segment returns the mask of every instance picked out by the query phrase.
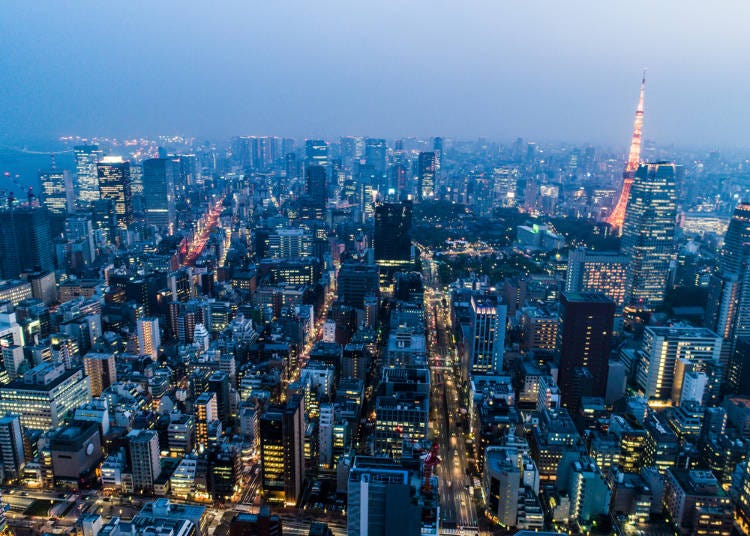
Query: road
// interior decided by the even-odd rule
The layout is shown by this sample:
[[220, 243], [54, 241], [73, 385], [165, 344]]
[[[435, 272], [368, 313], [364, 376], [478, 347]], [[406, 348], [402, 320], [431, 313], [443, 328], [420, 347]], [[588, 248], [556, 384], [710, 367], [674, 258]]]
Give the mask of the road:
[[440, 487], [441, 516], [444, 524], [456, 524], [457, 528], [464, 528], [466, 533], [476, 532], [478, 524], [477, 512], [470, 493], [472, 484], [468, 469], [464, 430], [458, 427], [457, 422], [465, 405], [461, 400], [457, 385], [457, 378], [454, 367], [457, 357], [453, 343], [448, 313], [442, 305], [443, 293], [429, 289], [426, 293], [425, 303], [427, 310], [426, 318], [431, 349], [430, 361], [432, 390], [431, 395], [431, 426], [433, 437], [439, 444], [439, 456], [441, 461], [436, 470]]

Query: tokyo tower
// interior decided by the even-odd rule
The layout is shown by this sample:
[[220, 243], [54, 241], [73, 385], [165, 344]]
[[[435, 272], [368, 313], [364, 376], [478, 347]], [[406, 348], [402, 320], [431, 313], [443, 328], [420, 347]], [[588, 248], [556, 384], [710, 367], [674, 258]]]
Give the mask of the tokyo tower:
[[645, 72], [644, 70], [640, 92], [639, 100], [636, 111], [635, 116], [634, 126], [628, 159], [623, 174], [623, 183], [619, 198], [614, 209], [606, 221], [619, 234], [621, 234], [627, 205], [636, 170], [637, 170], [640, 162], [641, 140], [641, 133], [643, 124], [644, 108]]

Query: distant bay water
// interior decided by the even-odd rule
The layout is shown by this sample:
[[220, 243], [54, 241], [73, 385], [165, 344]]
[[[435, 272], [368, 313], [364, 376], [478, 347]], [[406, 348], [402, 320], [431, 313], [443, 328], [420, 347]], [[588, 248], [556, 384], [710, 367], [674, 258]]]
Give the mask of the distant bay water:
[[18, 146], [0, 145], [0, 190], [13, 191], [16, 195], [23, 194], [31, 185], [35, 192], [39, 194], [39, 172], [50, 168], [52, 160], [51, 155], [55, 154], [55, 161], [57, 169], [66, 169], [74, 171], [75, 163], [73, 152], [57, 144], [50, 143], [25, 146]]

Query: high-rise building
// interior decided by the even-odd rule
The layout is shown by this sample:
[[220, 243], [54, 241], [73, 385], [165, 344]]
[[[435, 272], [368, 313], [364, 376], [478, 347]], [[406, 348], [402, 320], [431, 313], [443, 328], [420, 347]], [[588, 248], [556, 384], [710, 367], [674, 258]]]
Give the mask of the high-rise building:
[[664, 301], [671, 260], [675, 258], [674, 239], [676, 212], [676, 188], [675, 184], [676, 166], [671, 163], [642, 164], [637, 170], [631, 190], [623, 227], [622, 252], [630, 258], [627, 277], [625, 306], [637, 310], [652, 310]]
[[176, 163], [168, 158], [156, 158], [143, 161], [143, 173], [142, 177], [144, 193], [145, 214], [147, 223], [161, 228], [170, 229], [175, 225], [175, 187]]
[[605, 394], [612, 335], [615, 303], [602, 293], [564, 292], [561, 296], [560, 320], [561, 324], [558, 334], [559, 368], [559, 384], [562, 397], [562, 405], [573, 413], [577, 411], [580, 400], [576, 400], [575, 385], [576, 369], [586, 368], [593, 378], [592, 396], [603, 397]]
[[133, 482], [133, 489], [138, 493], [153, 491], [155, 481], [161, 473], [160, 459], [159, 438], [157, 432], [153, 430], [133, 430], [127, 435], [129, 448]]
[[583, 247], [569, 250], [565, 284], [565, 290], [569, 292], [599, 292], [604, 294], [614, 301], [617, 307], [622, 308], [624, 303], [626, 278], [628, 259], [625, 255], [615, 252], [601, 252], [588, 250]]
[[329, 151], [327, 142], [325, 140], [315, 139], [309, 139], [305, 141], [305, 155], [306, 159], [309, 164], [322, 166], [327, 170], [329, 163]]
[[155, 362], [158, 357], [159, 348], [161, 343], [159, 320], [155, 317], [137, 319], [137, 335], [139, 348], [139, 352], [144, 355], [149, 355]]
[[196, 432], [196, 445], [203, 451], [208, 445], [209, 430], [209, 425], [219, 419], [218, 410], [217, 397], [214, 392], [204, 392], [195, 400], [194, 404]]
[[18, 415], [8, 414], [0, 418], [0, 458], [3, 469], [4, 482], [15, 482], [20, 479], [26, 461], [23, 443], [23, 438], [20, 419]]
[[261, 416], [259, 420], [260, 450], [262, 473], [262, 490], [268, 502], [295, 505], [301, 496], [304, 473], [304, 419], [303, 396], [293, 394], [284, 405], [271, 405]]
[[505, 348], [505, 332], [507, 316], [507, 306], [500, 303], [498, 297], [488, 295], [484, 296], [472, 295], [471, 300], [471, 313], [472, 341], [470, 348], [471, 374], [485, 375], [500, 374], [503, 367], [503, 359]]
[[495, 204], [504, 207], [512, 207], [516, 206], [518, 201], [517, 190], [518, 168], [509, 166], [501, 166], [493, 169], [492, 175]]
[[65, 214], [68, 210], [73, 208], [74, 199], [72, 177], [71, 173], [66, 170], [59, 170], [54, 168], [39, 173], [39, 178], [41, 189], [41, 197], [43, 206], [47, 208], [52, 214]]
[[732, 501], [711, 471], [700, 470], [678, 469], [673, 468], [666, 471], [664, 489], [664, 504], [666, 512], [671, 520], [678, 534], [689, 536], [730, 536], [733, 532], [733, 514]]
[[367, 166], [370, 167], [375, 176], [379, 179], [385, 176], [386, 168], [387, 165], [386, 160], [387, 148], [385, 139], [366, 138], [365, 143], [365, 161]]
[[97, 164], [100, 198], [113, 201], [114, 209], [117, 220], [117, 225], [122, 228], [126, 228], [134, 222], [130, 169], [130, 163], [119, 157], [105, 157]]
[[383, 203], [375, 206], [375, 218], [373, 240], [375, 262], [380, 266], [381, 284], [389, 284], [396, 271], [409, 271], [413, 265], [414, 254], [411, 239], [412, 215], [413, 208], [411, 201], [404, 201], [399, 203]]
[[74, 147], [76, 164], [76, 179], [75, 188], [77, 199], [82, 205], [86, 205], [100, 199], [99, 180], [97, 169], [97, 164], [102, 157], [102, 153], [96, 145], [83, 145]]
[[418, 158], [418, 189], [417, 193], [420, 200], [434, 198], [435, 190], [436, 158], [435, 152], [420, 152]]
[[639, 361], [636, 381], [647, 399], [658, 403], [672, 400], [674, 395], [679, 403], [684, 372], [691, 369], [685, 365], [698, 362], [718, 364], [722, 345], [721, 337], [706, 328], [677, 325], [668, 327], [650, 326], [644, 330], [642, 347], [639, 353]]
[[22, 207], [0, 210], [0, 277], [7, 279], [15, 279], [22, 271], [40, 269], [44, 271], [54, 270], [53, 252], [48, 214], [46, 209], [39, 207]]
[[327, 200], [327, 189], [326, 170], [323, 166], [317, 165], [312, 165], [307, 167], [306, 172], [306, 188], [305, 192], [309, 199], [313, 201], [316, 206], [324, 208]]
[[35, 430], [47, 430], [60, 425], [67, 414], [76, 408], [91, 401], [91, 389], [90, 380], [80, 368], [66, 370], [64, 365], [44, 362], [23, 374], [20, 378], [0, 387], [0, 414], [11, 413], [19, 415], [23, 426]]
[[706, 309], [705, 325], [723, 338], [721, 362], [729, 388], [735, 391], [738, 387], [739, 369], [743, 363], [736, 361], [738, 339], [750, 337], [750, 272], [748, 268], [750, 260], [750, 202], [737, 204], [729, 224], [725, 236], [717, 273], [712, 276], [709, 282], [709, 292]]
[[117, 378], [114, 354], [108, 353], [103, 353], [89, 352], [83, 358], [83, 365], [85, 373], [90, 379], [92, 396], [97, 397], [101, 396], [102, 392], [117, 381]]
[[229, 424], [232, 417], [231, 412], [230, 389], [230, 384], [228, 374], [222, 371], [216, 371], [208, 378], [208, 390], [216, 395], [218, 418], [226, 428]]

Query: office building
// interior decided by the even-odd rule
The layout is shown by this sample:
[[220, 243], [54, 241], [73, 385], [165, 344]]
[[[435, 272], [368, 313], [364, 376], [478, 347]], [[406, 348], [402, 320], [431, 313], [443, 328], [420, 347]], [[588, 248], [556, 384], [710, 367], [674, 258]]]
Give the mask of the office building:
[[666, 290], [670, 263], [675, 259], [674, 240], [676, 213], [676, 187], [675, 183], [676, 165], [669, 163], [642, 164], [636, 172], [625, 214], [622, 237], [622, 252], [630, 258], [625, 293], [625, 306], [635, 310], [652, 310], [663, 302]]
[[3, 480], [8, 483], [15, 483], [21, 478], [23, 469], [26, 462], [20, 416], [11, 414], [7, 414], [0, 418], [0, 458], [3, 470]]
[[413, 266], [414, 257], [411, 234], [413, 206], [409, 200], [399, 203], [384, 203], [376, 205], [373, 240], [375, 262], [380, 268], [381, 285], [389, 285], [396, 271], [410, 271]]
[[19, 305], [22, 301], [27, 300], [32, 298], [32, 289], [31, 284], [26, 280], [12, 280], [0, 281], [0, 302], [7, 301], [11, 303], [14, 307]]
[[384, 139], [367, 138], [365, 141], [365, 163], [371, 170], [377, 179], [382, 179], [385, 175], [387, 163], [386, 158], [387, 151], [386, 142]]
[[142, 178], [143, 184], [146, 223], [171, 231], [175, 223], [175, 187], [176, 163], [170, 158], [156, 158], [143, 161], [143, 173]]
[[418, 156], [418, 198], [421, 200], [434, 198], [435, 193], [435, 180], [437, 160], [435, 152], [420, 152]]
[[133, 488], [137, 493], [150, 492], [154, 491], [154, 482], [161, 473], [159, 439], [157, 432], [153, 430], [132, 430], [127, 436], [129, 449], [133, 483]]
[[72, 174], [66, 170], [59, 170], [54, 168], [40, 173], [39, 178], [41, 189], [41, 195], [42, 205], [54, 214], [63, 215], [69, 210], [73, 208], [74, 198]]
[[615, 306], [611, 299], [600, 293], [578, 292], [563, 292], [560, 301], [560, 328], [558, 332], [559, 372], [558, 382], [562, 396], [562, 405], [576, 414], [580, 400], [576, 396], [575, 387], [576, 369], [585, 368], [591, 375], [591, 396], [605, 397]]
[[470, 369], [471, 375], [501, 374], [503, 367], [503, 359], [505, 348], [505, 334], [507, 311], [507, 306], [499, 302], [499, 297], [488, 295], [483, 296], [477, 295], [471, 295], [471, 343], [469, 349]]
[[325, 208], [327, 197], [327, 177], [326, 170], [323, 166], [317, 165], [312, 165], [307, 167], [306, 172], [306, 188], [305, 192], [309, 199], [314, 202], [314, 205], [318, 207]]
[[736, 206], [728, 226], [720, 256], [717, 273], [713, 274], [709, 282], [709, 293], [706, 307], [705, 326], [719, 334], [724, 340], [720, 361], [725, 373], [725, 378], [730, 389], [736, 392], [739, 386], [738, 380], [742, 363], [736, 360], [739, 338], [750, 337], [750, 270], [748, 270], [748, 259], [750, 239], [750, 203], [743, 202]]
[[161, 344], [161, 337], [158, 317], [142, 318], [137, 320], [137, 333], [139, 352], [143, 355], [149, 355], [155, 362], [158, 358], [158, 355]]
[[666, 512], [677, 533], [682, 536], [728, 536], [732, 533], [733, 521], [732, 505], [731, 500], [711, 471], [680, 469], [671, 468], [665, 474], [664, 501]]
[[267, 502], [295, 506], [301, 495], [304, 475], [304, 451], [303, 447], [304, 419], [303, 396], [293, 394], [284, 405], [271, 405], [259, 418], [260, 452], [262, 475], [262, 489]]
[[22, 377], [0, 387], [0, 414], [11, 413], [19, 415], [22, 425], [33, 430], [46, 430], [59, 426], [65, 416], [79, 406], [91, 401], [91, 388], [90, 381], [81, 368], [66, 370], [64, 365], [44, 362], [24, 373]]
[[90, 379], [92, 396], [97, 397], [101, 396], [102, 392], [117, 381], [117, 377], [114, 354], [108, 353], [104, 353], [88, 352], [83, 358], [83, 366], [86, 374]]
[[341, 267], [338, 273], [337, 284], [338, 297], [342, 304], [358, 309], [364, 310], [366, 297], [380, 294], [380, 272], [378, 266], [362, 264], [345, 263]]
[[665, 403], [675, 398], [679, 404], [684, 370], [691, 370], [685, 366], [690, 363], [705, 362], [718, 364], [722, 342], [721, 337], [706, 328], [677, 325], [669, 327], [651, 326], [647, 327], [644, 332], [642, 346], [638, 353], [637, 383], [646, 398], [654, 403]]
[[45, 271], [54, 270], [53, 251], [48, 213], [45, 208], [33, 207], [0, 208], [0, 277], [7, 279], [16, 279], [20, 273], [26, 270], [41, 270]]
[[218, 418], [222, 423], [227, 428], [232, 420], [230, 394], [230, 385], [229, 378], [226, 372], [220, 371], [216, 371], [208, 378], [208, 391], [214, 393], [216, 398], [216, 405]]
[[323, 168], [327, 169], [329, 164], [329, 154], [328, 145], [325, 140], [317, 139], [309, 139], [305, 141], [305, 156], [308, 163], [312, 165], [322, 166]]
[[[349, 472], [347, 495], [347, 536], [416, 536], [422, 533], [425, 522], [436, 513], [433, 508], [434, 497], [428, 493], [436, 494], [437, 490], [420, 493], [423, 479], [388, 458], [361, 456], [356, 456]], [[434, 523], [433, 529], [438, 529], [438, 523]]]
[[100, 196], [101, 200], [110, 200], [113, 204], [117, 225], [121, 228], [126, 228], [134, 222], [132, 199], [130, 163], [119, 157], [104, 157], [97, 165]]
[[281, 518], [277, 515], [272, 515], [268, 506], [262, 506], [258, 513], [253, 514], [240, 512], [235, 514], [229, 524], [229, 536], [281, 536], [283, 524]]
[[102, 153], [96, 145], [81, 145], [74, 148], [76, 167], [76, 178], [75, 185], [76, 197], [80, 204], [84, 206], [100, 199], [99, 180], [97, 169], [97, 164], [102, 157]]
[[595, 292], [602, 293], [609, 297], [620, 311], [624, 305], [626, 277], [628, 262], [628, 256], [615, 252], [604, 252], [590, 251], [583, 247], [569, 250], [565, 284], [565, 290], [569, 292]]

